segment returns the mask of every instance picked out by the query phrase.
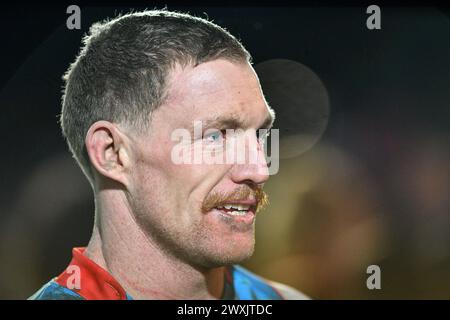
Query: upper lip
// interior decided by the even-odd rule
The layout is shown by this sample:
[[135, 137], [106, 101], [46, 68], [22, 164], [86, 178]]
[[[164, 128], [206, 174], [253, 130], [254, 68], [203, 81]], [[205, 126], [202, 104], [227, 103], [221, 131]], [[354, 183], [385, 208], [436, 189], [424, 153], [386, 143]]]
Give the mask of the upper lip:
[[257, 202], [256, 203], [256, 199], [245, 199], [241, 200], [231, 200], [223, 203], [217, 206], [229, 205], [232, 204], [243, 205], [256, 206]]

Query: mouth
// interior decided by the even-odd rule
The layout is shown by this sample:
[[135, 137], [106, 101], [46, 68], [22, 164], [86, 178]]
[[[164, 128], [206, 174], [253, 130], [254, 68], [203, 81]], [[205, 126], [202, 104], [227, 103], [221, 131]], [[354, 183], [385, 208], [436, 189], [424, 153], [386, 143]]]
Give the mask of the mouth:
[[203, 214], [211, 214], [231, 226], [233, 230], [249, 231], [253, 229], [253, 223], [258, 212], [268, 203], [267, 196], [261, 187], [254, 188], [244, 185], [230, 192], [211, 192], [205, 199], [202, 204], [201, 210]]
[[227, 204], [229, 205], [219, 206], [214, 208], [222, 211], [227, 214], [235, 216], [242, 216], [246, 214], [251, 210], [253, 209], [251, 205], [231, 204]]
[[250, 201], [247, 203], [233, 203], [225, 204], [218, 206], [214, 207], [213, 210], [217, 211], [223, 218], [246, 224], [252, 224], [255, 217], [256, 208], [256, 204], [254, 201]]

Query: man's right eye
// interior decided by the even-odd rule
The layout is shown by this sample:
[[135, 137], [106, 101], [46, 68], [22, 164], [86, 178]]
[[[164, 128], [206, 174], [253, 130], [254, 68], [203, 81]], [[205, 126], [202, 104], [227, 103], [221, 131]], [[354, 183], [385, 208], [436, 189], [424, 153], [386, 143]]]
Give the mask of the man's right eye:
[[216, 130], [213, 131], [205, 133], [204, 138], [203, 138], [206, 142], [213, 143], [221, 142], [224, 139], [225, 135], [225, 130], [220, 130], [222, 131]]

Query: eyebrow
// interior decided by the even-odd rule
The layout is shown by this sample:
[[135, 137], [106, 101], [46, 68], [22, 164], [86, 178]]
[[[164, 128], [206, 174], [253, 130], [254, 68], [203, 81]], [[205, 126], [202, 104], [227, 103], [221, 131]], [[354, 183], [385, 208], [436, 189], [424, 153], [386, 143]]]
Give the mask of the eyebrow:
[[[242, 117], [237, 114], [233, 114], [229, 115], [221, 115], [201, 120], [202, 122], [202, 130], [213, 129], [221, 129], [219, 130], [228, 129], [232, 129], [245, 128], [249, 127], [248, 122], [243, 119]], [[274, 122], [275, 118], [275, 114], [272, 108], [269, 107], [267, 115], [262, 124], [256, 129], [270, 129]], [[192, 134], [194, 131], [194, 127], [192, 124], [189, 128]]]
[[246, 121], [234, 113], [233, 115], [220, 116], [209, 119], [207, 119], [203, 120], [203, 124], [204, 128], [228, 129], [230, 129], [245, 128], [247, 125]]
[[[236, 114], [231, 114], [233, 115], [219, 116], [204, 120], [203, 119], [203, 124], [204, 128], [218, 128], [231, 129], [244, 128], [248, 127], [248, 123], [244, 120], [240, 116]], [[269, 129], [273, 125], [275, 118], [275, 114], [273, 110], [269, 106], [269, 111], [266, 117], [263, 122], [258, 129], [265, 128]]]

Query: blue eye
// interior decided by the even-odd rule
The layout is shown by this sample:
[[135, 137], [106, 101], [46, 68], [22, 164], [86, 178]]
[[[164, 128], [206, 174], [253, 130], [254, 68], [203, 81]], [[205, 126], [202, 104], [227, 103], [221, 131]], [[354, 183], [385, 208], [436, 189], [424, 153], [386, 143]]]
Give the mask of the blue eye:
[[224, 138], [224, 135], [222, 131], [214, 131], [204, 136], [204, 138], [207, 142], [211, 142], [214, 143], [220, 141]]

